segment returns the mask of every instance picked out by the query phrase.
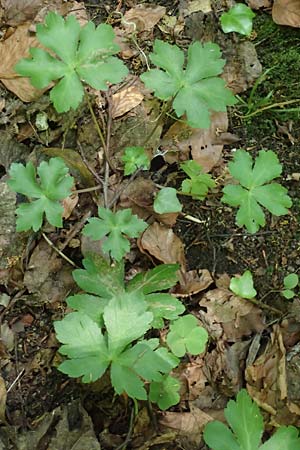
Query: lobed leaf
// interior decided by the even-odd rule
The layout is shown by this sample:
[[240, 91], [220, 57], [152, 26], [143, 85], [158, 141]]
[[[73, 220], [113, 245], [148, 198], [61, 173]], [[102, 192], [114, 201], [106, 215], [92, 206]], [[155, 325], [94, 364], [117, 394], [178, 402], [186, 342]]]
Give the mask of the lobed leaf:
[[246, 36], [251, 35], [253, 18], [255, 17], [255, 13], [246, 5], [241, 3], [236, 3], [228, 12], [221, 14], [221, 24], [223, 32], [226, 33], [232, 32], [234, 31]]
[[196, 318], [192, 315], [187, 315], [179, 318], [170, 325], [170, 330], [167, 336], [167, 343], [171, 350], [176, 356], [181, 357], [187, 352], [188, 352], [194, 355], [197, 355], [201, 353], [205, 350], [206, 343], [208, 339], [208, 333], [204, 328], [199, 326]]
[[233, 292], [237, 295], [243, 298], [250, 299], [254, 298], [256, 296], [257, 292], [254, 288], [254, 286], [252, 274], [249, 270], [246, 270], [242, 276], [238, 277], [231, 278], [230, 284], [230, 288], [232, 292]]
[[174, 405], [178, 403], [180, 399], [179, 391], [180, 385], [179, 381], [175, 378], [169, 375], [165, 375], [160, 382], [153, 382], [150, 384], [149, 399], [153, 402], [157, 403], [160, 409], [165, 410]]
[[177, 283], [178, 279], [178, 271], [180, 267], [179, 264], [161, 264], [152, 269], [145, 272], [138, 273], [133, 279], [128, 282], [126, 289], [128, 292], [137, 291], [141, 291], [145, 294], [149, 294], [155, 292], [171, 288]]

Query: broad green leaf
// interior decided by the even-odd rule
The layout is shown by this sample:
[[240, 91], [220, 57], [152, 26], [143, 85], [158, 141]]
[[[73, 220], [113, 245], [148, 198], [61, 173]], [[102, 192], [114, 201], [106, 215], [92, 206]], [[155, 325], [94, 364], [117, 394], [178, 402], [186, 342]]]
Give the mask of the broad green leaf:
[[203, 200], [206, 196], [208, 192], [209, 188], [212, 188], [216, 186], [214, 181], [209, 174], [204, 174], [201, 166], [195, 161], [191, 160], [181, 163], [181, 168], [190, 178], [183, 181], [181, 188], [183, 193], [188, 193], [192, 194], [193, 199]]
[[124, 154], [121, 158], [125, 164], [124, 171], [125, 176], [129, 175], [133, 173], [138, 169], [148, 170], [150, 166], [150, 162], [148, 156], [145, 151], [144, 147], [125, 147]]
[[181, 301], [174, 297], [169, 294], [159, 293], [155, 293], [146, 295], [145, 299], [148, 306], [148, 310], [153, 314], [153, 319], [152, 326], [155, 328], [161, 328], [165, 325], [163, 319], [172, 320], [176, 320], [185, 310], [185, 308]]
[[125, 235], [131, 238], [137, 237], [147, 228], [147, 224], [132, 213], [130, 209], [126, 209], [120, 210], [115, 213], [108, 209], [99, 206], [98, 210], [99, 218], [92, 218], [88, 220], [89, 223], [83, 228], [83, 234], [94, 240], [100, 240], [107, 236], [106, 240], [102, 243], [102, 250], [106, 253], [110, 253], [113, 258], [117, 261], [121, 260], [125, 254], [129, 251], [130, 247], [129, 241]]
[[57, 339], [63, 344], [59, 350], [60, 353], [68, 356], [69, 360], [64, 361], [59, 367], [60, 371], [67, 374], [71, 377], [78, 377], [82, 376], [82, 382], [87, 383], [95, 381], [103, 375], [108, 366], [110, 361], [106, 341], [97, 324], [88, 316], [79, 312], [75, 312], [67, 315], [63, 320], [54, 322], [54, 326]]
[[292, 426], [283, 426], [278, 429], [270, 439], [261, 446], [260, 445], [259, 450], [300, 450], [300, 439], [299, 432], [296, 427]]
[[144, 299], [144, 295], [140, 293], [124, 293], [111, 299], [108, 304], [104, 309], [104, 321], [108, 335], [108, 347], [112, 359], [123, 351], [127, 345], [141, 337], [151, 328], [151, 323], [153, 319], [153, 314], [147, 311], [147, 305]]
[[108, 299], [103, 298], [87, 294], [77, 294], [73, 296], [69, 296], [66, 300], [68, 306], [75, 310], [87, 315], [101, 328], [104, 324], [103, 319], [103, 314], [105, 306], [108, 304]]
[[293, 289], [298, 285], [299, 281], [299, 277], [297, 274], [293, 273], [292, 273], [283, 278], [285, 279], [283, 280], [284, 284], [284, 287], [288, 289]]
[[[217, 421], [213, 421], [208, 423], [205, 427], [203, 437], [206, 444], [213, 450], [242, 450], [238, 444], [233, 434], [227, 426], [221, 422]], [[258, 450], [254, 448], [250, 450]]]
[[252, 274], [249, 270], [246, 270], [242, 276], [238, 277], [231, 278], [230, 284], [230, 288], [233, 293], [243, 298], [250, 299], [254, 298], [256, 296], [257, 292], [254, 288], [254, 286]]
[[167, 336], [167, 343], [171, 350], [176, 356], [181, 357], [187, 352], [188, 352], [194, 355], [198, 355], [204, 351], [208, 338], [208, 333], [204, 328], [199, 326], [196, 318], [192, 315], [186, 315], [178, 319], [170, 325], [170, 330]]
[[149, 397], [151, 401], [157, 403], [160, 409], [165, 410], [172, 406], [176, 404], [180, 401], [180, 397], [179, 393], [180, 385], [179, 381], [175, 378], [169, 375], [165, 375], [160, 382], [151, 382], [150, 387]]
[[218, 45], [209, 42], [202, 45], [200, 42], [194, 42], [189, 46], [186, 67], [184, 70], [184, 53], [175, 45], [171, 45], [157, 39], [154, 44], [153, 51], [150, 55], [151, 61], [160, 69], [152, 69], [140, 76], [147, 87], [154, 91], [154, 95], [163, 100], [172, 100], [172, 104], [176, 114], [179, 117], [186, 114], [189, 125], [198, 128], [209, 128], [210, 124], [210, 111], [226, 111], [226, 106], [235, 104], [236, 100], [232, 93], [225, 87], [225, 83], [222, 79], [218, 77], [222, 71], [225, 61], [220, 58], [221, 54]]
[[161, 189], [156, 196], [153, 206], [155, 212], [159, 214], [172, 213], [179, 212], [182, 210], [182, 206], [180, 202], [177, 197], [177, 193], [176, 189], [167, 187]]
[[223, 32], [226, 33], [232, 32], [234, 31], [247, 36], [251, 34], [252, 30], [252, 26], [253, 18], [255, 17], [255, 13], [246, 5], [241, 3], [236, 3], [228, 12], [221, 14], [221, 24]]
[[115, 263], [112, 267], [104, 258], [97, 254], [93, 254], [83, 260], [83, 265], [85, 269], [75, 269], [72, 274], [75, 281], [80, 288], [91, 294], [95, 294], [106, 299], [110, 299], [115, 295], [124, 292], [124, 262]]
[[263, 419], [258, 406], [250, 397], [246, 390], [242, 389], [237, 396], [236, 401], [230, 400], [227, 405], [224, 412], [227, 421], [233, 431], [242, 450], [250, 450], [257, 449], [261, 441], [263, 430]]
[[158, 340], [154, 339], [148, 341], [142, 341], [127, 350], [114, 359], [111, 370], [111, 377], [112, 383], [117, 393], [122, 393], [124, 390], [130, 397], [141, 399], [146, 399], [146, 392], [143, 387], [143, 382], [141, 382], [140, 377], [148, 381], [160, 381], [162, 378], [162, 374], [167, 373], [173, 368], [178, 365], [179, 361], [175, 356], [171, 354], [164, 348], [155, 349], [158, 345]]
[[70, 15], [65, 19], [54, 12], [49, 12], [45, 19], [45, 24], [37, 24], [37, 39], [54, 54], [50, 54], [44, 50], [37, 48], [30, 49], [31, 58], [21, 59], [15, 67], [16, 72], [23, 76], [30, 78], [32, 84], [38, 88], [45, 88], [53, 81], [60, 80], [51, 91], [50, 96], [58, 112], [65, 112], [71, 108], [76, 109], [81, 102], [84, 92], [82, 82], [86, 83], [96, 89], [107, 90], [108, 83], [118, 83], [127, 75], [128, 71], [122, 61], [112, 55], [118, 53], [119, 47], [114, 41], [115, 36], [112, 27], [106, 24], [101, 24], [96, 28], [92, 21], [81, 27], [74, 15]]
[[149, 294], [155, 292], [168, 289], [172, 287], [177, 283], [178, 279], [178, 271], [180, 267], [178, 264], [161, 264], [152, 269], [145, 272], [138, 273], [133, 279], [128, 282], [126, 289], [129, 292], [136, 291], [140, 291], [145, 294]]
[[260, 151], [254, 163], [249, 153], [239, 149], [234, 156], [234, 160], [228, 165], [231, 175], [242, 185], [228, 185], [224, 187], [222, 201], [232, 206], [239, 207], [236, 218], [236, 222], [238, 226], [245, 226], [250, 233], [254, 233], [258, 231], [260, 226], [265, 226], [265, 215], [262, 206], [269, 210], [273, 214], [278, 216], [288, 214], [288, 209], [293, 203], [288, 195], [286, 188], [277, 183], [270, 183], [271, 180], [280, 175], [282, 168], [275, 153], [271, 151]]
[[291, 299], [296, 295], [294, 291], [292, 290], [286, 289], [281, 292], [281, 293], [285, 298], [289, 300], [290, 299]]
[[37, 171], [40, 179], [37, 179], [35, 170], [32, 163], [28, 162], [25, 166], [19, 163], [13, 163], [10, 168], [9, 174], [10, 178], [7, 183], [12, 190], [27, 196], [27, 197], [37, 199], [21, 205], [17, 209], [17, 231], [26, 231], [31, 228], [35, 231], [41, 228], [44, 214], [51, 225], [58, 227], [62, 227], [62, 219], [63, 207], [59, 202], [71, 194], [71, 189], [74, 180], [69, 174], [68, 168], [61, 158], [51, 158], [48, 162], [44, 161], [38, 166]]

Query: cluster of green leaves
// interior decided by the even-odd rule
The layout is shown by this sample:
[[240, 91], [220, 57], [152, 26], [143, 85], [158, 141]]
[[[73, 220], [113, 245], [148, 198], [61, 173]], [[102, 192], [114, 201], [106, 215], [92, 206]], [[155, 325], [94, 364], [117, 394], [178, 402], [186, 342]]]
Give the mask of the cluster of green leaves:
[[209, 128], [210, 124], [210, 111], [226, 111], [226, 105], [234, 105], [237, 101], [231, 92], [225, 86], [225, 81], [218, 76], [222, 73], [225, 62], [221, 57], [220, 49], [218, 45], [210, 42], [202, 45], [200, 42], [195, 42], [190, 45], [188, 51], [186, 67], [184, 69], [184, 62], [185, 58], [184, 53], [178, 46], [169, 44], [159, 40], [154, 41], [153, 53], [149, 56], [152, 62], [159, 69], [152, 69], [141, 75], [141, 79], [145, 83], [146, 87], [154, 91], [154, 95], [160, 99], [166, 101], [171, 101], [177, 117], [186, 114], [188, 123], [191, 127], [200, 128]]
[[292, 426], [283, 426], [277, 429], [273, 436], [264, 443], [261, 443], [264, 429], [263, 422], [263, 418], [258, 406], [251, 398], [246, 390], [241, 390], [237, 396], [236, 401], [230, 400], [227, 405], [224, 412], [225, 416], [230, 428], [219, 421], [213, 421], [208, 423], [204, 430], [204, 439], [206, 443], [213, 450], [300, 450], [300, 437], [297, 428]]
[[273, 214], [277, 216], [283, 215], [288, 213], [288, 209], [292, 204], [291, 198], [287, 195], [287, 189], [278, 183], [269, 182], [280, 175], [282, 171], [282, 167], [278, 160], [277, 155], [272, 151], [260, 151], [254, 163], [250, 154], [243, 150], [239, 150], [235, 152], [233, 161], [228, 164], [230, 175], [241, 184], [235, 185], [227, 185], [223, 190], [223, 194], [222, 201], [234, 207], [239, 207], [236, 218], [237, 225], [241, 227], [245, 225], [250, 234], [258, 231], [260, 226], [265, 226], [265, 214], [260, 204]]
[[[186, 351], [195, 354], [203, 352], [208, 337], [207, 332], [199, 326], [195, 317], [190, 315], [179, 317], [185, 309], [181, 302], [169, 294], [160, 292], [173, 286], [177, 281], [178, 265], [161, 265], [144, 273], [140, 273], [125, 285], [124, 280], [124, 261], [117, 262], [112, 266], [103, 258], [94, 254], [83, 261], [84, 268], [73, 271], [74, 280], [84, 292], [67, 298], [67, 304], [75, 311], [68, 314], [61, 320], [54, 323], [57, 339], [63, 344], [60, 348], [60, 353], [69, 357], [59, 366], [59, 370], [71, 377], [82, 377], [82, 381], [86, 383], [97, 381], [109, 368], [112, 386], [118, 394], [125, 392], [132, 398], [143, 400], [147, 398], [145, 383], [150, 383], [149, 394], [150, 401], [156, 401], [161, 409], [166, 409], [179, 401], [179, 382], [168, 374], [179, 362], [178, 356], [183, 356]], [[171, 330], [167, 336], [167, 343], [169, 347], [161, 346], [157, 338], [145, 339], [145, 334], [152, 328], [160, 328], [164, 326], [164, 320], [171, 320]]]
[[62, 227], [62, 220], [63, 208], [60, 202], [71, 194], [71, 190], [74, 180], [69, 174], [69, 169], [61, 158], [51, 158], [48, 162], [44, 161], [37, 167], [38, 180], [35, 168], [32, 162], [28, 162], [25, 167], [22, 163], [13, 163], [10, 168], [9, 172], [10, 178], [7, 183], [12, 190], [28, 197], [30, 201], [27, 203], [22, 203], [16, 210], [17, 216], [16, 227], [17, 231], [26, 231], [32, 228], [36, 232], [42, 227], [44, 212], [50, 224], [56, 227]]
[[124, 175], [127, 176], [133, 174], [136, 170], [140, 169], [144, 170], [148, 170], [150, 166], [150, 161], [146, 152], [145, 151], [144, 147], [133, 147], [125, 147], [124, 154], [121, 159], [125, 163], [124, 170]]
[[114, 56], [120, 50], [118, 45], [114, 42], [115, 35], [111, 25], [101, 24], [96, 28], [93, 22], [89, 22], [81, 28], [80, 24], [74, 15], [70, 15], [65, 19], [56, 13], [50, 11], [45, 18], [45, 24], [37, 24], [37, 38], [51, 53], [43, 49], [34, 47], [30, 49], [31, 58], [20, 60], [15, 67], [16, 73], [29, 78], [33, 86], [40, 89], [47, 87], [53, 81], [60, 80], [51, 90], [50, 97], [57, 112], [66, 112], [71, 108], [76, 109], [82, 100], [84, 92], [82, 81], [99, 90], [107, 90], [107, 83], [118, 83], [127, 75], [128, 70], [121, 60]]
[[284, 288], [281, 292], [282, 295], [287, 299], [291, 299], [296, 295], [294, 290], [299, 284], [299, 277], [297, 274], [293, 273], [290, 274], [284, 277], [283, 284], [284, 284]]
[[247, 36], [251, 34], [252, 30], [253, 22], [253, 18], [255, 17], [255, 13], [247, 5], [240, 3], [236, 3], [228, 12], [221, 14], [221, 26], [224, 33], [237, 32], [243, 35]]
[[129, 241], [125, 236], [132, 238], [138, 237], [140, 233], [146, 229], [148, 225], [144, 221], [133, 215], [130, 209], [126, 209], [120, 210], [115, 213], [108, 209], [99, 206], [98, 211], [99, 218], [90, 218], [85, 226], [83, 230], [83, 234], [89, 237], [93, 240], [100, 240], [106, 237], [102, 245], [103, 252], [111, 255], [115, 260], [120, 261], [130, 249], [130, 245]]
[[181, 163], [181, 169], [188, 175], [189, 179], [187, 179], [182, 182], [181, 189], [183, 193], [191, 194], [193, 199], [202, 200], [205, 198], [210, 188], [214, 188], [216, 185], [210, 174], [203, 173], [202, 167], [196, 161], [191, 160]]

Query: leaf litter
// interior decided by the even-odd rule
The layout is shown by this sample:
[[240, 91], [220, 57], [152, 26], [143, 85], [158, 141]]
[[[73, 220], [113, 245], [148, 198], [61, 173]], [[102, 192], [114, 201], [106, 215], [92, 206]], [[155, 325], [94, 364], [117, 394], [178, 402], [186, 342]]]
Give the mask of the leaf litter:
[[[185, 299], [189, 311], [203, 324], [211, 339], [208, 350], [199, 356], [191, 356], [182, 362], [175, 374], [181, 381], [181, 406], [159, 416], [160, 436], [156, 433], [143, 409], [137, 417], [131, 438], [132, 448], [175, 447], [189, 449], [202, 444], [201, 434], [206, 423], [214, 419], [224, 420], [223, 412], [227, 402], [246, 382], [248, 391], [266, 413], [266, 421], [271, 427], [287, 423], [299, 426], [298, 363], [297, 299], [293, 302], [294, 313], [281, 324], [270, 328], [260, 308], [235, 295], [228, 289], [229, 282], [222, 287], [216, 278], [215, 263], [197, 263], [196, 253], [205, 262], [206, 246], [201, 244], [202, 236], [207, 237], [207, 221], [197, 225], [185, 219], [185, 224], [174, 228], [179, 213], [156, 214], [152, 202], [162, 182], [172, 180], [172, 164], [192, 158], [203, 166], [205, 172], [214, 172], [223, 177], [223, 160], [229, 158], [226, 146], [238, 143], [240, 127], [233, 128], [225, 112], [212, 115], [211, 127], [206, 130], [192, 129], [181, 123], [159, 125], [147, 145], [150, 158], [159, 165], [128, 183], [115, 174], [111, 176], [111, 198], [119, 192], [121, 208], [130, 208], [142, 219], [152, 221], [152, 225], [143, 233], [137, 244], [142, 256], [136, 251], [129, 256], [131, 270], [139, 272], [152, 263], [180, 263], [179, 283], [171, 293]], [[55, 353], [57, 346], [50, 328], [52, 319], [61, 319], [65, 296], [74, 291], [74, 282], [71, 277], [71, 266], [43, 240], [36, 236], [26, 244], [4, 223], [5, 232], [1, 238], [1, 265], [1, 284], [7, 297], [1, 304], [1, 355], [5, 356], [2, 363], [0, 419], [4, 424], [19, 425], [24, 422], [35, 429], [16, 435], [11, 425], [6, 425], [0, 435], [2, 447], [9, 449], [13, 442], [18, 449], [24, 441], [32, 448], [60, 448], [61, 442], [66, 442], [67, 448], [101, 448], [96, 434], [100, 433], [103, 449], [122, 444], [128, 430], [127, 399], [122, 397], [114, 415], [111, 406], [112, 394], [106, 384], [95, 386], [93, 395], [85, 390], [84, 410], [79, 401], [70, 400], [81, 386], [63, 377], [54, 381], [57, 364]], [[182, 16], [175, 17], [167, 6], [138, 4], [126, 10], [120, 26], [124, 47], [120, 55], [139, 67], [144, 58], [139, 49], [130, 38], [133, 21], [139, 47], [148, 49], [149, 43], [160, 29], [160, 38], [175, 36], [184, 43], [182, 17], [187, 22], [201, 14], [208, 17], [214, 7], [210, 2], [188, 1], [181, 10]], [[112, 115], [115, 119], [111, 140], [111, 150], [118, 167], [122, 168], [121, 154], [127, 145], [141, 145], [158, 117], [158, 110], [149, 93], [125, 81], [124, 85], [111, 96]], [[42, 94], [23, 85], [24, 79], [16, 78], [11, 69], [29, 47], [38, 44], [28, 30], [34, 30], [35, 23], [42, 21], [47, 11], [48, 2], [22, 10], [18, 2], [2, 1], [2, 7], [6, 24], [16, 27], [15, 34], [2, 40], [0, 53], [6, 72], [1, 73], [3, 84], [27, 103]], [[235, 42], [227, 47], [227, 63], [224, 77], [233, 90], [239, 93], [250, 87], [262, 70], [251, 42]], [[50, 148], [44, 148], [50, 156], [62, 156], [71, 169], [80, 174], [80, 188], [94, 186], [91, 169], [98, 167], [99, 153], [93, 148], [89, 160], [72, 156], [76, 148], [76, 134], [69, 124], [63, 136], [71, 150], [65, 156], [58, 145], [53, 155]], [[58, 233], [49, 227], [50, 237], [58, 249], [68, 233], [79, 241], [76, 247], [65, 245], [68, 255], [80, 264], [78, 253], [80, 240], [73, 225], [75, 220], [94, 207], [97, 197], [83, 193], [69, 205], [69, 228]], [[25, 119], [31, 134], [24, 138], [25, 145], [10, 157], [4, 154], [5, 170], [13, 162], [26, 161], [39, 133]], [[283, 6], [287, 16], [282, 19], [288, 24], [298, 28], [296, 3], [277, 0], [273, 6], [273, 18]], [[69, 12], [69, 7], [80, 11], [85, 22], [86, 11], [82, 3], [57, 1], [56, 8], [64, 8], [64, 15]], [[12, 219], [15, 207], [13, 195], [4, 192], [4, 205]], [[185, 201], [185, 212], [196, 214], [206, 214], [202, 205], [196, 212], [191, 202]], [[30, 404], [32, 376], [36, 377], [34, 387], [42, 395]], [[200, 244], [191, 247], [184, 234], [195, 233]], [[11, 129], [20, 127], [20, 118], [10, 117]], [[59, 392], [59, 399], [52, 394], [52, 402], [45, 390]], [[105, 97], [99, 104], [99, 115], [108, 101]], [[6, 94], [5, 109], [11, 104], [11, 96]], [[267, 2], [252, 2], [258, 7], [267, 7]], [[229, 266], [226, 271], [233, 275], [243, 270], [230, 271]], [[104, 411], [104, 419], [99, 420], [99, 411]], [[94, 140], [87, 126], [86, 135]], [[215, 203], [214, 193], [208, 202]], [[253, 341], [260, 343], [255, 351]], [[42, 405], [41, 399], [46, 399], [46, 408]], [[158, 147], [158, 156], [151, 151]], [[252, 362], [248, 356], [253, 350]], [[23, 391], [25, 403], [20, 400]], [[12, 140], [18, 135], [14, 130]]]

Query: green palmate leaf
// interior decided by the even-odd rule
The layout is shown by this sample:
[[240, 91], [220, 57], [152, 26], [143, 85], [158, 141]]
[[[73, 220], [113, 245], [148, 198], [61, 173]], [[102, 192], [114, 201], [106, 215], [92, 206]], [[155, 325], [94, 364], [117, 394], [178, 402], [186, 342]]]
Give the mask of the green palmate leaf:
[[137, 274], [127, 285], [127, 291], [140, 291], [146, 294], [168, 289], [172, 287], [177, 283], [178, 279], [178, 271], [180, 267], [178, 264], [164, 264], [157, 266], [153, 269]]
[[176, 356], [181, 357], [187, 352], [196, 355], [202, 353], [205, 349], [206, 344], [208, 339], [208, 334], [206, 330], [198, 325], [198, 321], [194, 316], [190, 315], [186, 315], [178, 319], [170, 325], [170, 330], [167, 336], [167, 343], [172, 351]]
[[249, 270], [246, 270], [242, 276], [232, 278], [230, 282], [230, 287], [231, 291], [235, 293], [237, 295], [243, 298], [250, 299], [254, 298], [256, 296], [257, 292], [254, 288], [254, 286], [252, 274]]
[[169, 294], [157, 293], [152, 294], [148, 294], [145, 299], [148, 306], [148, 310], [153, 314], [153, 318], [152, 325], [155, 328], [161, 328], [165, 325], [163, 319], [174, 320], [185, 311], [184, 305], [177, 299]]
[[174, 405], [178, 403], [180, 399], [179, 391], [180, 387], [179, 381], [175, 378], [169, 375], [165, 375], [160, 382], [151, 382], [150, 387], [149, 397], [151, 401], [157, 403], [160, 409], [165, 410]]
[[238, 3], [232, 7], [228, 12], [221, 15], [221, 23], [222, 29], [224, 33], [235, 32], [245, 35], [250, 35], [252, 30], [252, 26], [253, 18], [255, 17], [255, 13], [246, 5], [241, 3]]
[[225, 82], [217, 76], [222, 72], [225, 61], [221, 59], [221, 54], [218, 45], [211, 43], [206, 43], [203, 45], [199, 42], [195, 42], [189, 45], [187, 63], [184, 70], [184, 53], [175, 45], [171, 45], [157, 39], [154, 44], [153, 51], [150, 55], [151, 61], [160, 69], [152, 69], [141, 75], [141, 78], [149, 89], [153, 90], [155, 95], [160, 99], [165, 100], [172, 100], [173, 107], [177, 116], [187, 115], [187, 120], [190, 126], [198, 128], [208, 128], [210, 124], [210, 111], [226, 111], [226, 106], [235, 104], [236, 100], [230, 91], [225, 88]]
[[45, 47], [53, 52], [54, 56], [39, 48], [30, 48], [31, 58], [23, 59], [15, 66], [16, 72], [23, 76], [30, 78], [32, 85], [40, 89], [45, 88], [53, 81], [60, 80], [51, 91], [50, 96], [58, 112], [65, 112], [71, 108], [76, 109], [81, 101], [84, 93], [82, 81], [97, 89], [104, 90], [108, 87], [107, 83], [118, 83], [125, 77], [128, 71], [122, 61], [112, 55], [118, 53], [119, 47], [114, 41], [115, 35], [111, 26], [106, 24], [100, 24], [96, 29], [93, 23], [89, 22], [81, 28], [75, 16], [70, 15], [65, 19], [53, 12], [49, 12], [45, 19], [45, 24], [37, 24], [37, 38]]
[[123, 155], [121, 159], [125, 164], [124, 175], [129, 175], [133, 173], [138, 169], [148, 170], [150, 166], [150, 162], [148, 156], [145, 151], [144, 147], [126, 147]]
[[261, 446], [260, 445], [259, 450], [300, 450], [300, 439], [299, 432], [296, 427], [290, 426], [284, 426], [279, 428], [269, 440]]
[[32, 163], [28, 162], [25, 167], [23, 164], [15, 163], [12, 164], [9, 172], [10, 178], [7, 183], [12, 190], [27, 196], [30, 199], [37, 199], [21, 205], [17, 209], [17, 231], [26, 231], [31, 228], [35, 231], [39, 230], [42, 225], [44, 213], [50, 224], [57, 227], [62, 227], [62, 219], [63, 207], [59, 202], [71, 194], [71, 190], [73, 183], [73, 178], [68, 174], [69, 170], [61, 158], [51, 158], [48, 162], [44, 161], [38, 166], [37, 171], [39, 178], [37, 180], [35, 169]]
[[182, 210], [182, 206], [180, 202], [177, 197], [177, 193], [176, 189], [166, 187], [168, 188], [162, 188], [158, 193], [154, 201], [153, 207], [155, 212], [159, 214], [172, 213], [180, 212]]
[[185, 162], [181, 164], [181, 168], [190, 178], [183, 181], [181, 188], [183, 193], [187, 193], [192, 194], [193, 199], [203, 200], [206, 196], [208, 192], [209, 188], [214, 188], [216, 185], [214, 181], [209, 174], [204, 174], [202, 168], [196, 161], [191, 160]]
[[125, 235], [131, 238], [137, 237], [147, 228], [147, 224], [136, 216], [132, 214], [130, 209], [121, 210], [114, 213], [110, 210], [99, 206], [98, 210], [99, 218], [92, 218], [88, 220], [89, 223], [83, 228], [83, 234], [94, 240], [100, 240], [106, 236], [108, 236], [102, 245], [102, 250], [106, 253], [110, 253], [112, 257], [118, 261], [120, 261], [130, 248], [129, 242]]
[[147, 311], [147, 305], [142, 294], [138, 293], [122, 294], [122, 295], [112, 298], [108, 304], [104, 309], [104, 321], [108, 335], [108, 346], [110, 355], [115, 356], [120, 354], [128, 344], [144, 335], [151, 327], [151, 323], [153, 320], [153, 314]]
[[254, 165], [250, 154], [243, 150], [238, 150], [235, 154], [233, 162], [229, 163], [229, 170], [232, 176], [240, 182], [240, 185], [227, 185], [223, 190], [222, 202], [226, 203], [232, 206], [239, 207], [236, 218], [236, 222], [239, 227], [245, 225], [250, 234], [258, 231], [259, 227], [265, 225], [265, 215], [262, 206], [269, 210], [273, 214], [278, 216], [288, 214], [288, 208], [293, 204], [287, 193], [287, 189], [277, 183], [268, 183], [272, 180], [280, 175], [282, 168], [275, 153], [271, 151], [260, 151], [258, 156], [255, 161]]
[[95, 294], [106, 299], [110, 299], [115, 295], [124, 292], [125, 289], [124, 284], [124, 262], [122, 261], [111, 266], [104, 258], [97, 254], [93, 254], [83, 260], [83, 265], [85, 269], [75, 269], [72, 274], [74, 279], [79, 287], [88, 293]]
[[104, 307], [108, 304], [108, 299], [95, 296], [87, 294], [78, 294], [73, 296], [69, 296], [66, 300], [68, 306], [75, 310], [87, 315], [95, 322], [97, 323], [100, 328], [104, 326], [103, 317]]
[[[238, 444], [233, 434], [228, 427], [221, 422], [217, 421], [213, 421], [208, 423], [205, 427], [203, 436], [204, 440], [209, 446], [212, 450], [242, 450]], [[252, 450], [257, 450], [256, 448]]]
[[162, 374], [170, 372], [174, 367], [178, 365], [179, 360], [173, 355], [163, 348], [157, 348], [159, 342], [156, 338], [149, 341], [143, 341], [130, 348], [114, 359], [111, 369], [111, 380], [116, 392], [120, 394], [124, 391], [131, 397], [144, 400], [148, 397], [142, 381], [140, 377], [148, 381], [160, 381], [162, 378]]
[[53, 322], [57, 338], [63, 344], [59, 350], [62, 355], [67, 355], [70, 359], [63, 362], [59, 367], [60, 371], [67, 374], [71, 377], [78, 377], [83, 376], [82, 381], [85, 383], [95, 381], [102, 376], [109, 365], [110, 359], [108, 352], [106, 341], [97, 324], [88, 316], [79, 312], [69, 313], [62, 321]]

